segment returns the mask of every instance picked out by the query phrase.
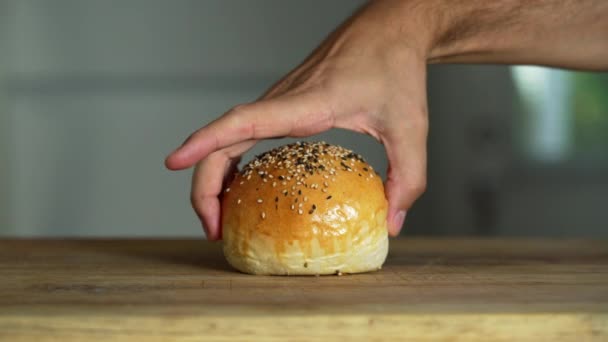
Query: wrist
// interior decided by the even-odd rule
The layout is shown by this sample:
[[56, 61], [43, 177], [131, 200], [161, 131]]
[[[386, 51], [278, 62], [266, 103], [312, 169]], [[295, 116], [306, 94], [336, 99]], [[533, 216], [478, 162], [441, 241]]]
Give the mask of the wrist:
[[432, 52], [440, 26], [440, 19], [437, 12], [433, 11], [433, 5], [441, 0], [372, 0], [353, 18], [353, 25], [360, 35], [370, 37], [367, 41], [378, 44], [378, 49], [396, 52], [406, 50], [408, 55], [414, 54], [426, 61]]
[[526, 38], [519, 37], [519, 42], [513, 41], [515, 25], [521, 18], [521, 8], [516, 1], [476, 2], [476, 1], [452, 3], [446, 1], [439, 0], [426, 2], [428, 11], [433, 11], [435, 20], [433, 23], [434, 31], [427, 55], [428, 63], [474, 61], [484, 61], [475, 56], [487, 56], [498, 53], [507, 53], [526, 44]]
[[430, 0], [423, 1], [425, 10], [433, 14], [428, 25], [434, 27], [434, 33], [427, 54], [427, 63], [487, 63], [510, 64], [533, 64], [580, 69], [601, 70], [607, 67], [608, 46], [606, 36], [608, 32], [608, 21], [604, 20], [608, 14], [608, 3], [603, 0], [591, 0], [569, 1], [559, 0], [527, 1], [517, 0], [487, 1], [462, 1]]

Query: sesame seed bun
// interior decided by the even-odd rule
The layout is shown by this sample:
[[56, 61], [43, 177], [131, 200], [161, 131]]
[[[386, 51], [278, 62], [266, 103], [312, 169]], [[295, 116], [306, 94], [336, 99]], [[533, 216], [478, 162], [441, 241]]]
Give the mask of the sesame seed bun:
[[366, 272], [379, 269], [385, 260], [388, 249], [388, 236], [386, 223], [387, 207], [382, 181], [370, 165], [365, 162], [361, 156], [341, 147], [321, 142], [299, 142], [276, 148], [256, 157], [239, 172], [225, 191], [222, 201], [222, 221], [224, 253], [229, 263], [244, 273], [275, 275], [316, 275]]

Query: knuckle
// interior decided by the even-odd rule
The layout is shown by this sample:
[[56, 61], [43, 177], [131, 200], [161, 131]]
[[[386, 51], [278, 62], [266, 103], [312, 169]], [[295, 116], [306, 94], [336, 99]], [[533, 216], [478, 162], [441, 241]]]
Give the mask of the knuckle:
[[312, 88], [319, 96], [322, 99], [326, 102], [333, 102], [333, 99], [345, 99], [351, 98], [353, 93], [351, 87], [345, 84], [344, 80], [340, 78], [327, 75], [322, 77], [316, 82]]
[[207, 168], [212, 167], [215, 165], [221, 165], [228, 157], [225, 149], [221, 149], [213, 152], [208, 155], [201, 168]]
[[245, 103], [241, 104], [239, 104], [231, 108], [229, 112], [232, 115], [237, 115], [235, 116], [241, 115], [246, 112], [248, 111], [251, 106], [251, 104]]
[[204, 214], [204, 206], [203, 201], [204, 203], [204, 199], [202, 196], [198, 195], [194, 192], [190, 197], [191, 206], [193, 210], [197, 217], [201, 220], [203, 220]]
[[418, 111], [413, 111], [413, 114], [409, 116], [408, 120], [407, 121], [407, 125], [411, 128], [415, 129], [419, 131], [424, 132], [428, 131], [429, 124], [427, 112], [422, 110], [416, 110]]
[[422, 174], [419, 175], [411, 176], [407, 183], [407, 187], [409, 188], [409, 191], [417, 197], [421, 196], [426, 190], [427, 188], [427, 179], [426, 175]]
[[425, 103], [417, 104], [406, 101], [397, 106], [389, 106], [387, 115], [388, 119], [387, 122], [395, 124], [392, 128], [417, 132], [424, 132], [428, 131], [429, 124], [428, 115], [428, 111]]
[[190, 202], [193, 209], [198, 212], [198, 208], [199, 208], [202, 201], [201, 197], [195, 192], [193, 191], [190, 195]]
[[228, 126], [234, 128], [239, 137], [250, 138], [254, 138], [256, 134], [256, 126], [251, 116], [246, 116], [245, 113], [250, 113], [252, 108], [253, 104], [241, 104], [232, 108], [227, 114], [227, 122]]

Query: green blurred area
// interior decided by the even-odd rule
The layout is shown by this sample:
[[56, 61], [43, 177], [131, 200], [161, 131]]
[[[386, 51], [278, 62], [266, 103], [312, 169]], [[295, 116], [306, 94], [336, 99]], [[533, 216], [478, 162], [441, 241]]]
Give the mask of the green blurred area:
[[[519, 94], [515, 104], [519, 112], [515, 119], [517, 129], [513, 130], [514, 145], [523, 158], [534, 163], [543, 160], [546, 145], [540, 147], [536, 144], [547, 144], [547, 134], [562, 135], [566, 133], [567, 137], [555, 139], [567, 144], [557, 148], [562, 149], [558, 158], [552, 160], [559, 162], [582, 162], [593, 165], [608, 163], [608, 73], [598, 73], [525, 66], [523, 67], [514, 67], [514, 81]], [[553, 132], [555, 122], [560, 122], [557, 129]], [[538, 135], [544, 135], [543, 139], [538, 139]], [[546, 131], [547, 124], [552, 128]], [[567, 124], [565, 128], [561, 124]]]
[[572, 94], [571, 101], [573, 150], [576, 158], [608, 160], [608, 74], [604, 73], [595, 73], [573, 72], [570, 79]]

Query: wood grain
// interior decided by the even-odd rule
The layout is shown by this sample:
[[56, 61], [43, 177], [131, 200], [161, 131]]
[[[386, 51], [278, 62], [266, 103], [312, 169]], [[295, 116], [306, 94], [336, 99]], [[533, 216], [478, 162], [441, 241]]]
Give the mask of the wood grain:
[[317, 277], [269, 277], [244, 275], [231, 270], [222, 257], [220, 245], [200, 240], [0, 240], [0, 340], [16, 341], [177, 340], [272, 340], [347, 339], [357, 341], [418, 339], [447, 340], [608, 340], [608, 241], [563, 240], [393, 239], [387, 263], [381, 271], [370, 274]]

